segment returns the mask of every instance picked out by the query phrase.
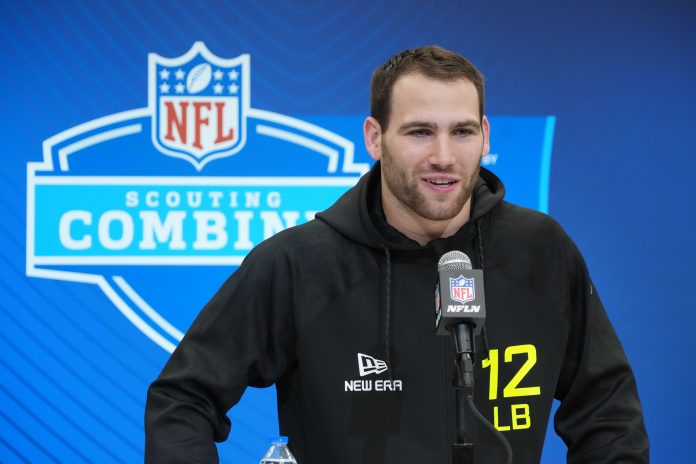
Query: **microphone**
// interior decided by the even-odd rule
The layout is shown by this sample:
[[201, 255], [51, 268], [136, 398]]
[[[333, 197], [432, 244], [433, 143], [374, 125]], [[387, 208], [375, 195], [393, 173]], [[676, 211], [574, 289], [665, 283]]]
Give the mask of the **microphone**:
[[485, 320], [484, 290], [483, 281], [483, 271], [472, 269], [471, 261], [465, 253], [456, 250], [445, 253], [438, 262], [438, 281], [436, 287], [436, 334], [453, 337], [455, 351], [457, 356], [455, 381], [463, 390], [467, 397], [472, 398], [474, 390], [474, 355], [475, 351], [474, 336], [480, 334]]
[[438, 262], [438, 281], [436, 285], [436, 334], [448, 336], [453, 328], [464, 324], [470, 327], [475, 335], [479, 335], [485, 322], [486, 312], [483, 279], [483, 271], [479, 269], [472, 269], [471, 259], [464, 253], [456, 250], [445, 253]]
[[512, 451], [508, 441], [477, 409], [473, 400], [475, 383], [474, 372], [474, 348], [473, 337], [481, 333], [486, 318], [483, 271], [479, 269], [472, 269], [471, 259], [464, 253], [456, 250], [445, 253], [438, 262], [438, 278], [435, 295], [436, 303], [436, 331], [438, 335], [452, 336], [457, 356], [454, 369], [453, 384], [456, 390], [456, 403], [457, 441], [451, 446], [453, 463], [473, 463], [473, 455], [474, 443], [469, 441], [465, 420], [464, 405], [468, 405], [477, 418], [487, 426], [501, 441], [505, 447], [507, 456], [506, 464], [512, 463]]

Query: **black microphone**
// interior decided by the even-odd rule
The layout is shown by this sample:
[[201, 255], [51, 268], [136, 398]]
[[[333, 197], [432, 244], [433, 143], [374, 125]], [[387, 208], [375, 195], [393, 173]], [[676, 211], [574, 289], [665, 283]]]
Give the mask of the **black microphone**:
[[456, 365], [459, 372], [456, 376], [461, 380], [461, 386], [464, 390], [466, 397], [473, 397], [474, 383], [474, 357], [475, 349], [474, 336], [480, 334], [485, 320], [485, 313], [483, 277], [482, 270], [472, 269], [471, 261], [465, 253], [456, 250], [445, 253], [438, 262], [438, 281], [436, 287], [436, 333], [439, 335], [452, 336], [458, 361]]
[[456, 250], [445, 253], [438, 262], [438, 280], [436, 288], [436, 327], [438, 335], [449, 335], [454, 326], [465, 324], [471, 328], [475, 335], [479, 335], [485, 322], [486, 312], [483, 279], [483, 271], [478, 269], [472, 269], [471, 261], [465, 253]]
[[487, 426], [501, 441], [505, 447], [507, 456], [506, 464], [512, 463], [512, 450], [506, 438], [478, 411], [473, 400], [474, 392], [474, 336], [481, 333], [486, 319], [483, 271], [479, 269], [472, 269], [471, 259], [464, 253], [456, 250], [445, 253], [438, 262], [438, 281], [436, 285], [436, 331], [438, 335], [452, 336], [457, 354], [453, 379], [453, 385], [456, 390], [457, 442], [452, 445], [452, 463], [472, 463], [474, 444], [470, 441], [466, 429], [464, 409], [465, 404], [469, 406], [479, 420]]

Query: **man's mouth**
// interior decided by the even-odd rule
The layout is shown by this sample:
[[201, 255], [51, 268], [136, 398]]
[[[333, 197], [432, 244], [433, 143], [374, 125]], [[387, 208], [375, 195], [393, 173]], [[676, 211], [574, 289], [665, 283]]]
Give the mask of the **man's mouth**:
[[444, 189], [452, 186], [458, 182], [458, 181], [454, 179], [444, 178], [424, 178], [422, 179], [431, 185], [436, 188]]

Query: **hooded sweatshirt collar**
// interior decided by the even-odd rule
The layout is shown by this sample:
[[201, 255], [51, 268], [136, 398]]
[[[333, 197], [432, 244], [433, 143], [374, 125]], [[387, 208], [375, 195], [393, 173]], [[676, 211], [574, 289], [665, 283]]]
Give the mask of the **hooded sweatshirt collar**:
[[[366, 246], [396, 250], [413, 250], [424, 248], [387, 223], [382, 207], [381, 198], [381, 164], [377, 162], [368, 173], [359, 180], [356, 186], [347, 192], [331, 207], [325, 211], [317, 214], [317, 218], [325, 222], [340, 233], [353, 240]], [[478, 181], [472, 197], [472, 213], [470, 219], [454, 236], [472, 231], [472, 224], [491, 210], [502, 201], [505, 191], [503, 184], [493, 173], [481, 167]], [[436, 239], [429, 243], [426, 247], [435, 242], [444, 239]]]

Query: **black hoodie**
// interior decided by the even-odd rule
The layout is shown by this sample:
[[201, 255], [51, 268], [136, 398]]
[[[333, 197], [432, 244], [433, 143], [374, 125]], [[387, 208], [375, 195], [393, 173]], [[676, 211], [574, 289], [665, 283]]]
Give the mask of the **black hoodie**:
[[[454, 352], [451, 339], [435, 335], [434, 287], [438, 257], [450, 250], [461, 250], [471, 257], [475, 267], [484, 269], [487, 316], [487, 342], [479, 340], [477, 348], [475, 405], [511, 442], [515, 464], [539, 462], [553, 397], [562, 401], [555, 418], [555, 429], [568, 445], [568, 463], [648, 463], [648, 443], [633, 374], [576, 247], [555, 221], [542, 214], [503, 202], [504, 189], [498, 178], [483, 168], [473, 197], [471, 219], [455, 235], [420, 246], [387, 224], [381, 209], [379, 163], [358, 184], [313, 221], [281, 232], [257, 246], [203, 309], [149, 391], [146, 414], [146, 462], [218, 462], [214, 441], [225, 441], [231, 428], [226, 413], [240, 398], [247, 386], [264, 387], [276, 383], [280, 426], [300, 464], [421, 463], [451, 463], [450, 446], [455, 440], [455, 412], [452, 379]], [[504, 463], [506, 454], [498, 438], [473, 417], [467, 417], [467, 430], [474, 440], [475, 463]]]

